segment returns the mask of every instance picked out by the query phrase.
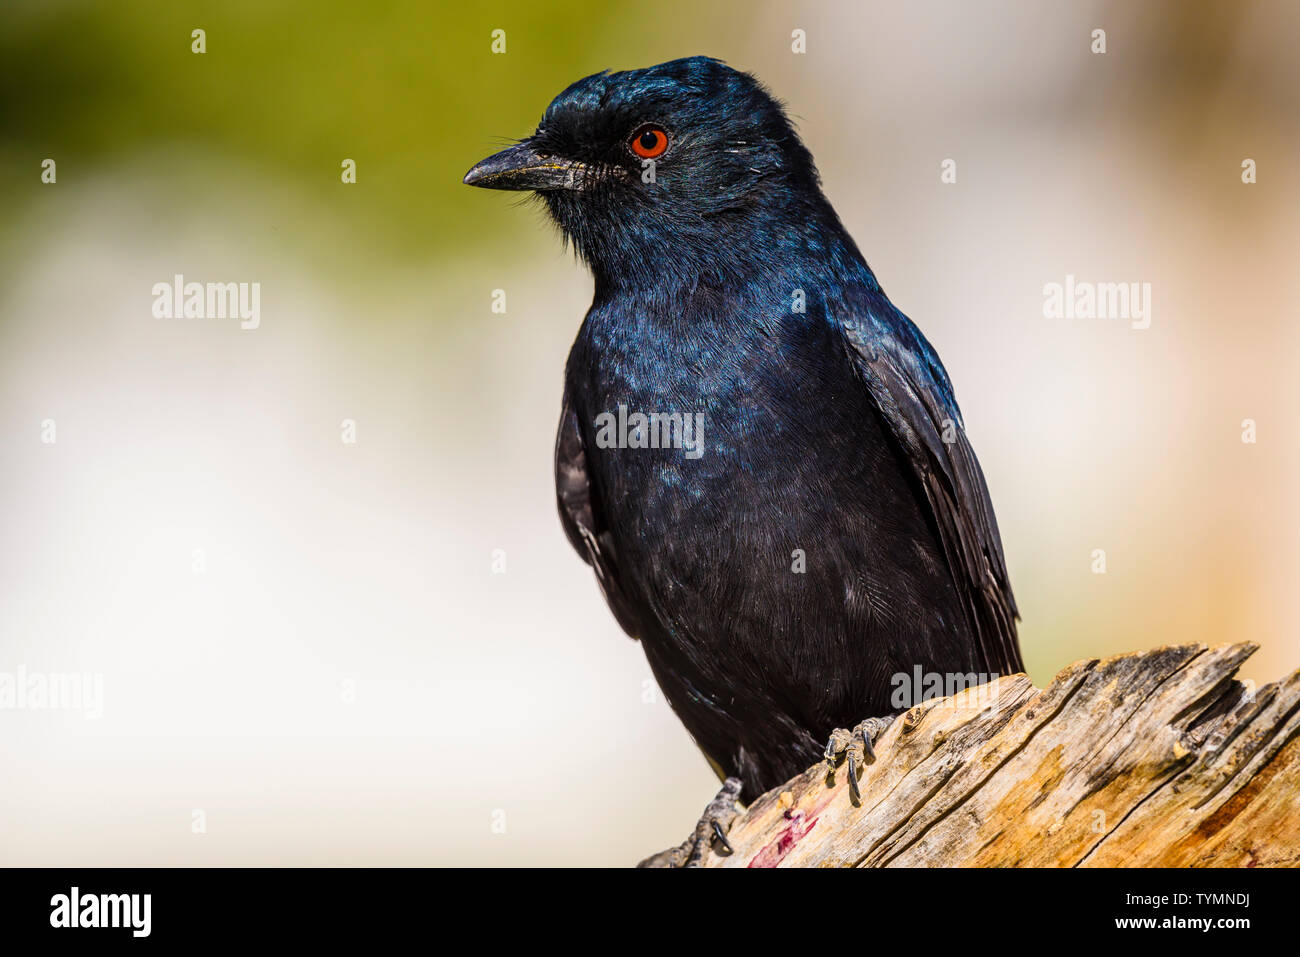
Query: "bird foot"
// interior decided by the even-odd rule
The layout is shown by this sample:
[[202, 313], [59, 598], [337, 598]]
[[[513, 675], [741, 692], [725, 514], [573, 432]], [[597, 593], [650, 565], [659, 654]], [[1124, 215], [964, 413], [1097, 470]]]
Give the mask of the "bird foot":
[[828, 786], [833, 786], [836, 767], [841, 756], [846, 758], [848, 766], [848, 779], [851, 803], [856, 807], [861, 806], [861, 795], [858, 783], [862, 767], [876, 762], [873, 742], [893, 723], [896, 714], [868, 719], [858, 724], [851, 732], [845, 729], [835, 729], [831, 734], [825, 750]]
[[736, 801], [741, 792], [742, 784], [739, 778], [728, 777], [718, 793], [706, 807], [691, 834], [679, 846], [666, 849], [643, 860], [637, 866], [641, 868], [662, 868], [701, 867], [715, 841], [729, 854], [733, 852], [726, 835], [738, 813]]

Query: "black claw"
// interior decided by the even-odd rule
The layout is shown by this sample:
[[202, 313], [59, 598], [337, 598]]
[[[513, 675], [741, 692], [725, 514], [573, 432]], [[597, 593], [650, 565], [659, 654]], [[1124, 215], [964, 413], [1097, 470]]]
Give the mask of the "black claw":
[[712, 826], [715, 840], [720, 843], [723, 848], [730, 854], [734, 853], [734, 849], [730, 844], [725, 833], [720, 824], [716, 821], [712, 821]]
[[848, 779], [851, 801], [854, 806], [860, 806], [861, 802], [861, 796], [857, 778], [858, 772], [856, 754], [850, 750], [848, 757]]
[[869, 765], [875, 763], [877, 759], [874, 749], [871, 736], [863, 734], [864, 746], [864, 762]]

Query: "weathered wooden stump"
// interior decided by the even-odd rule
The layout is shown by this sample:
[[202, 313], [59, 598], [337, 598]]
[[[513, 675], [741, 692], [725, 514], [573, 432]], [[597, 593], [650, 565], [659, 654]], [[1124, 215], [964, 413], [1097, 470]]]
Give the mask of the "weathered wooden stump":
[[822, 763], [756, 800], [739, 816], [728, 834], [734, 855], [709, 854], [705, 866], [1295, 866], [1300, 857], [1300, 672], [1256, 690], [1234, 676], [1256, 645], [1234, 644], [1217, 647], [1180, 646], [1074, 663], [1040, 692], [1023, 673], [919, 705], [894, 722], [875, 745], [878, 758], [861, 776], [862, 807], [851, 805], [844, 764], [836, 770], [832, 785]]

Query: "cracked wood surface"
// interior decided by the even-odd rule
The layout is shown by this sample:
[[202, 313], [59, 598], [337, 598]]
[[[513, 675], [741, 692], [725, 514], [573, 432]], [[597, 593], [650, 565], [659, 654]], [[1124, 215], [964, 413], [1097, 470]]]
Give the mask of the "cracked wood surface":
[[1256, 690], [1234, 676], [1256, 645], [1232, 644], [1209, 649], [1201, 645], [1178, 646], [1073, 663], [1040, 692], [1022, 673], [917, 706], [896, 720], [875, 744], [878, 760], [861, 775], [862, 807], [851, 805], [844, 763], [829, 784], [823, 763], [761, 797], [737, 818], [728, 835], [734, 855], [709, 854], [705, 866], [1295, 866], [1300, 864], [1300, 672]]

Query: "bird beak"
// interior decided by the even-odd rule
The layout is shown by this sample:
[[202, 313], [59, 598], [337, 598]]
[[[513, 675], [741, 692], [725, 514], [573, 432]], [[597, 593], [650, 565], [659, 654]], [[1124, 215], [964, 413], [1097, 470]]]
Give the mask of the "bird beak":
[[466, 184], [490, 189], [547, 191], [552, 190], [582, 190], [589, 168], [584, 164], [539, 152], [526, 141], [482, 160], [467, 173], [462, 181]]

